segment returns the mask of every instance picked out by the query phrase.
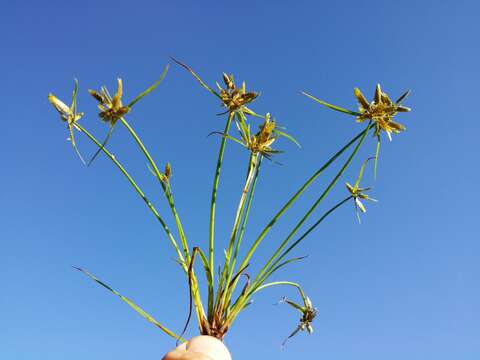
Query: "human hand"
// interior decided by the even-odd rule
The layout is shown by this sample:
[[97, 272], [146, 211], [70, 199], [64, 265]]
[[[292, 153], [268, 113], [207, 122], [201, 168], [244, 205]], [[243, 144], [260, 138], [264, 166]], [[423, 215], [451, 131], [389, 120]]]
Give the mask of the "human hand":
[[176, 348], [168, 353], [163, 358], [163, 360], [232, 360], [230, 353], [224, 344], [219, 340], [210, 336], [203, 335], [194, 337], [188, 341], [180, 345]]

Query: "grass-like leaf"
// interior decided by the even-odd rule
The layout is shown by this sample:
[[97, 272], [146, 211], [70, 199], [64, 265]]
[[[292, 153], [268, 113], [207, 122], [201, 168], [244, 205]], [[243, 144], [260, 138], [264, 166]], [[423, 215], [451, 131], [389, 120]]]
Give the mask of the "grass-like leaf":
[[111, 125], [107, 134], [104, 140], [101, 145], [97, 150], [88, 163], [88, 166], [90, 166], [99, 154], [104, 149], [108, 142], [110, 138], [113, 133], [115, 126], [115, 124], [111, 124]]
[[381, 143], [380, 139], [380, 135], [378, 133], [377, 138], [376, 150], [374, 160], [374, 179], [376, 179], [377, 173], [377, 167], [379, 155], [380, 147]]
[[276, 128], [275, 133], [286, 138], [291, 141], [295, 144], [300, 148], [301, 148], [301, 146], [299, 142], [292, 136], [284, 132], [277, 129]]
[[408, 90], [404, 93], [396, 100], [396, 104], [398, 105], [406, 98], [410, 95], [411, 91], [412, 90]]
[[161, 82], [165, 76], [168, 71], [169, 67], [169, 64], [167, 64], [164, 69], [161, 75], [157, 81], [144, 91], [141, 93], [130, 102], [127, 106], [127, 107], [131, 108], [134, 104], [154, 90]]
[[230, 140], [234, 141], [239, 144], [243, 146], [246, 145], [243, 142], [234, 137], [230, 135], [224, 134], [223, 132], [219, 131], [213, 131], [207, 136], [215, 135], [219, 135], [223, 137], [225, 137]]
[[129, 299], [123, 296], [119, 293], [87, 271], [81, 268], [73, 266], [74, 268], [86, 275], [97, 283], [116, 295], [129, 305], [133, 309], [141, 316], [151, 323], [158, 327], [168, 335], [178, 340], [183, 341], [180, 337], [167, 328], [161, 324], [150, 315]]
[[302, 91], [302, 94], [319, 103], [327, 107], [340, 112], [355, 116], [357, 116], [361, 115], [360, 113], [356, 112], [346, 109], [340, 107], [335, 105], [330, 104], [315, 97], [307, 93]]
[[209, 86], [194, 72], [192, 68], [191, 68], [187, 65], [181, 62], [173, 57], [171, 57], [172, 60], [179, 65], [188, 71], [200, 84], [203, 87], [208, 91], [219, 98], [221, 98], [219, 94]]

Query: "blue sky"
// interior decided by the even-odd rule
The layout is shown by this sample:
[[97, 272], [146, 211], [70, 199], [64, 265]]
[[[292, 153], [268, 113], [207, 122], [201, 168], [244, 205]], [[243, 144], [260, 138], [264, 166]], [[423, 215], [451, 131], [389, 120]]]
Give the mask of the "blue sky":
[[[410, 88], [413, 94], [406, 102], [414, 111], [398, 117], [408, 130], [383, 144], [376, 182], [369, 171], [365, 177], [379, 203], [370, 205], [361, 225], [356, 222], [351, 205], [341, 209], [310, 237], [296, 254], [309, 256], [305, 262], [279, 274], [276, 278], [300, 281], [320, 311], [312, 337], [301, 333], [282, 351], [279, 344], [296, 325], [298, 315], [287, 307], [271, 306], [283, 296], [296, 296], [289, 288], [264, 291], [236, 322], [225, 340], [236, 359], [291, 358], [366, 359], [477, 359], [479, 355], [479, 217], [478, 104], [479, 62], [478, 1], [328, 1], [196, 2], [136, 1], [29, 1], [4, 3], [0, 15], [0, 89], [2, 126], [0, 192], [0, 357], [6, 359], [158, 359], [175, 343], [128, 308], [125, 304], [72, 269], [71, 265], [83, 266], [129, 297], [175, 331], [182, 329], [188, 310], [186, 281], [173, 261], [173, 253], [156, 222], [109, 161], [101, 156], [90, 169], [82, 166], [67, 143], [65, 128], [47, 101], [49, 91], [64, 99], [70, 95], [74, 77], [80, 80], [79, 108], [87, 113], [81, 122], [100, 136], [106, 131], [86, 90], [104, 85], [114, 88], [116, 76], [124, 78], [125, 98], [129, 100], [157, 78], [172, 55], [191, 65], [209, 83], [219, 80], [222, 71], [232, 72], [261, 94], [254, 107], [259, 112], [271, 112], [302, 144], [302, 150], [283, 140], [277, 145], [287, 152], [277, 157], [283, 165], [265, 164], [246, 240], [251, 240], [290, 194], [341, 145], [361, 129], [350, 117], [327, 110], [298, 94], [302, 90], [351, 109], [356, 106], [351, 90], [357, 85], [370, 97], [378, 81], [393, 98]], [[224, 119], [217, 117], [218, 103], [178, 66], [172, 66], [161, 86], [139, 104], [129, 118], [160, 163], [172, 162], [175, 197], [192, 245], [206, 245], [209, 196], [219, 138], [205, 136], [223, 127]], [[227, 236], [246, 166], [245, 151], [231, 143], [227, 150], [221, 188], [217, 234]], [[123, 129], [118, 129], [110, 145], [164, 212], [168, 212], [145, 163]], [[334, 173], [330, 172], [317, 182], [265, 241], [255, 259], [264, 259]], [[374, 152], [374, 139], [369, 139], [360, 156], [324, 205], [328, 206], [345, 195], [342, 182], [353, 180], [361, 159]], [[78, 136], [79, 147], [88, 155], [95, 150]]]

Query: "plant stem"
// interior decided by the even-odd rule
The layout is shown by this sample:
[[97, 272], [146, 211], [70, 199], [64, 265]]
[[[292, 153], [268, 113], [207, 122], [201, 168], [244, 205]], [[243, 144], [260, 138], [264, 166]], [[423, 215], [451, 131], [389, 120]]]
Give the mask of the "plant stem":
[[342, 167], [321, 195], [320, 195], [307, 212], [292, 230], [285, 240], [281, 244], [275, 252], [260, 271], [256, 277], [254, 283], [264, 272], [272, 262], [278, 255], [283, 249], [298, 230], [305, 222], [322, 201], [328, 194], [335, 185], [344, 172], [352, 161], [355, 156], [363, 143], [370, 128], [372, 122], [370, 122], [367, 127], [365, 131], [352, 152]]
[[[245, 204], [254, 176], [258, 161], [258, 154], [251, 154], [249, 160], [248, 168], [245, 183], [243, 187], [236, 213], [234, 222], [230, 236], [230, 240], [226, 254], [225, 262], [221, 278], [219, 284], [219, 288], [217, 294], [217, 302], [215, 305], [215, 309], [218, 306], [222, 307], [224, 305], [228, 303], [227, 295], [229, 288], [230, 281], [233, 275], [232, 252], [234, 249], [235, 242]], [[222, 289], [223, 283], [225, 286], [224, 292]], [[218, 300], [221, 294], [221, 301]]]
[[[118, 160], [116, 160], [115, 156], [108, 151], [97, 139], [84, 128], [81, 125], [77, 124], [78, 130], [86, 134], [88, 138], [98, 146], [120, 170], [129, 181], [139, 195], [144, 201], [154, 215], [161, 224], [163, 228], [175, 249], [181, 265], [184, 271], [188, 274], [188, 265], [183, 256], [173, 235], [163, 219], [153, 205], [148, 199], [140, 188]], [[199, 324], [204, 316], [204, 310], [202, 305], [198, 288], [198, 282], [195, 276], [193, 290], [195, 302], [195, 307]], [[188, 255], [188, 252], [184, 253]]]
[[[257, 287], [261, 287], [261, 284], [268, 279], [268, 278], [275, 270], [277, 266], [284, 257], [289, 253], [301, 242], [324, 220], [337, 209], [348, 201], [352, 199], [352, 196], [349, 196], [344, 199], [335, 205], [321, 216], [315, 223], [311, 226], [293, 243], [274, 261], [266, 271], [264, 271], [264, 275], [257, 281], [252, 284], [253, 288]], [[272, 256], [269, 261], [271, 261], [276, 257]], [[256, 292], [256, 289], [251, 293]], [[257, 278], [261, 276], [260, 273]]]
[[[257, 275], [251, 286], [251, 290], [242, 297], [241, 295], [235, 302], [232, 307], [232, 314], [229, 321], [233, 322], [234, 320], [245, 306], [253, 295], [259, 291], [271, 286], [286, 283], [284, 282], [275, 282], [264, 284], [265, 281], [278, 269], [294, 261], [302, 259], [300, 258], [291, 259], [279, 264], [282, 259], [316, 228], [320, 223], [337, 209], [353, 197], [349, 196], [338, 203], [326, 212], [306, 231], [287, 249], [283, 252], [273, 264], [266, 270], [264, 272], [263, 276], [261, 276], [261, 272]], [[274, 259], [273, 255], [270, 260]]]
[[307, 298], [304, 293], [303, 290], [299, 284], [293, 282], [287, 281], [274, 281], [276, 282], [271, 282], [263, 285], [258, 288], [255, 292], [265, 289], [269, 287], [281, 285], [293, 286], [294, 287], [298, 290], [304, 303], [305, 303]]
[[185, 264], [185, 261], [176, 241], [173, 236], [167, 225], [153, 205], [148, 199], [140, 188], [126, 170], [116, 158], [91, 134], [84, 128], [80, 125], [76, 124], [77, 129], [85, 134], [92, 142], [96, 144], [119, 169], [127, 179], [130, 183], [137, 193], [142, 199], [153, 214], [160, 223], [170, 241], [177, 253], [179, 259], [181, 263], [183, 269], [187, 272], [188, 269]]
[[161, 185], [170, 207], [176, 223], [185, 256], [188, 263], [190, 260], [190, 256], [188, 244], [186, 238], [181, 221], [178, 214], [174, 203], [173, 196], [171, 191], [170, 186], [166, 185], [162, 180], [162, 175], [157, 166], [154, 160], [139, 137], [134, 130], [126, 120], [124, 117], [120, 118], [122, 123], [129, 132], [134, 139], [145, 156], [150, 164], [154, 172], [156, 177]]
[[[263, 276], [271, 264], [299, 229], [305, 222], [334, 186], [338, 180], [340, 178], [355, 156], [363, 143], [370, 129], [372, 123], [370, 121], [367, 127], [360, 135], [360, 139], [351, 154], [337, 174], [317, 200], [314, 203], [307, 212], [301, 219], [267, 262], [261, 269], [251, 284], [257, 284], [259, 279]], [[232, 312], [238, 314], [241, 310], [251, 294], [250, 292], [245, 294], [243, 300], [238, 299]], [[313, 230], [320, 222], [340, 205], [336, 206], [326, 213], [326, 216], [321, 218], [308, 232], [305, 236]], [[246, 259], [250, 259], [254, 252], [248, 253]], [[343, 205], [343, 202], [339, 203]], [[243, 266], [245, 262], [244, 260]]]
[[248, 220], [249, 213], [257, 182], [261, 164], [263, 157], [264, 156], [260, 156], [258, 162], [258, 163], [249, 195], [245, 212], [240, 232], [238, 237], [236, 246], [233, 258], [233, 265], [231, 266], [234, 266], [239, 250], [245, 229], [247, 220]]
[[[271, 282], [263, 285], [257, 288], [251, 295], [252, 295], [256, 292], [263, 290], [269, 287], [283, 285], [292, 286], [296, 288], [299, 292], [304, 303], [308, 302], [307, 301], [307, 298], [304, 293], [303, 290], [299, 284], [289, 281], [274, 281], [276, 282]], [[231, 312], [227, 318], [225, 323], [226, 325], [224, 326], [230, 326], [231, 324], [235, 319], [238, 315], [240, 311], [245, 307], [246, 301], [243, 301], [241, 306], [236, 310]]]
[[369, 130], [370, 124], [369, 126], [357, 135], [351, 140], [341, 149], [335, 154], [319, 169], [311, 176], [277, 213], [262, 231], [251, 247], [242, 263], [240, 267], [242, 267], [246, 265], [257, 248], [263, 239], [278, 220], [285, 212], [298, 198], [323, 172], [327, 168], [345, 151], [360, 138], [365, 137]]
[[[271, 266], [262, 273], [260, 271], [252, 283], [251, 290], [244, 296], [239, 296], [231, 308], [235, 311], [231, 311], [237, 314], [231, 319], [234, 320], [245, 306], [245, 305], [255, 293], [267, 287], [269, 287], [262, 284], [277, 270], [285, 265], [304, 258], [296, 258], [284, 261], [280, 265], [280, 261], [304, 239], [324, 220], [337, 209], [348, 201], [352, 199], [351, 195], [339, 202], [327, 211], [306, 231], [287, 249], [279, 256]], [[275, 259], [273, 255], [269, 260]]]
[[[252, 183], [243, 218], [241, 229], [237, 240], [231, 266], [232, 271], [233, 273], [236, 262], [239, 250], [242, 240], [249, 214], [251, 205], [253, 198], [259, 173], [262, 160], [264, 156], [260, 156], [258, 162], [255, 173], [253, 183]], [[227, 297], [227, 299], [230, 299], [232, 294], [235, 289], [237, 282], [235, 281], [233, 285], [229, 287]]]
[[[181, 221], [176, 209], [173, 198], [170, 185], [169, 183], [165, 184], [162, 180], [162, 175], [157, 166], [154, 160], [139, 137], [134, 130], [126, 120], [124, 117], [120, 118], [122, 123], [127, 129], [136, 142], [143, 153], [149, 162], [156, 177], [162, 187], [162, 188], [175, 220], [186, 260], [187, 266], [190, 266], [191, 256], [189, 250], [188, 244]], [[204, 316], [204, 312], [198, 288], [198, 281], [193, 266], [188, 277], [191, 278], [193, 298], [198, 319], [200, 324]], [[207, 274], [207, 279], [209, 275]]]
[[209, 229], [209, 257], [210, 279], [208, 286], [208, 313], [209, 321], [211, 321], [213, 316], [213, 310], [214, 292], [213, 288], [215, 275], [214, 270], [214, 243], [215, 221], [216, 198], [220, 175], [223, 159], [227, 137], [234, 114], [234, 112], [230, 112], [226, 123], [219, 151], [216, 169], [213, 184], [211, 200]]

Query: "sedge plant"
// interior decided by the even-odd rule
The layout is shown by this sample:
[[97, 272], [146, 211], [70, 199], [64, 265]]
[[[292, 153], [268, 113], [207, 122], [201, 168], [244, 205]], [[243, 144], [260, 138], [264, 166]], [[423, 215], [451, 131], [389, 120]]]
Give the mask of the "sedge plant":
[[[256, 237], [244, 239], [245, 231], [252, 208], [256, 185], [261, 175], [261, 165], [264, 160], [272, 160], [281, 152], [276, 146], [281, 137], [298, 145], [297, 141], [284, 130], [270, 113], [264, 115], [256, 113], [252, 108], [259, 94], [253, 91], [247, 91], [245, 81], [239, 86], [232, 75], [222, 74], [222, 84], [217, 82], [214, 87], [210, 86], [188, 66], [173, 58], [174, 62], [183, 68], [218, 101], [222, 108], [220, 115], [226, 117], [223, 131], [213, 132], [220, 140], [211, 192], [207, 242], [193, 247], [188, 242], [179, 211], [175, 205], [171, 176], [172, 170], [168, 161], [164, 167], [159, 167], [140, 137], [127, 119], [134, 115], [136, 104], [158, 86], [168, 71], [168, 64], [157, 81], [125, 105], [123, 101], [123, 82], [118, 78], [116, 92], [112, 97], [105, 86], [98, 91], [89, 90], [89, 94], [96, 100], [100, 112], [98, 116], [108, 127], [103, 142], [89, 131], [80, 121], [85, 114], [77, 111], [77, 98], [78, 84], [76, 80], [70, 106], [51, 94], [47, 97], [67, 125], [70, 141], [75, 151], [85, 165], [91, 165], [98, 154], [103, 153], [118, 169], [158, 222], [166, 240], [170, 243], [188, 284], [190, 305], [189, 318], [195, 313], [199, 334], [213, 336], [222, 340], [240, 313], [251, 304], [254, 296], [260, 292], [274, 286], [289, 286], [298, 290], [300, 301], [282, 300], [302, 314], [299, 323], [289, 338], [301, 331], [313, 332], [312, 322], [318, 312], [299, 284], [288, 280], [276, 280], [272, 277], [281, 269], [304, 258], [292, 256], [292, 251], [334, 212], [352, 200], [359, 220], [358, 211], [365, 212], [365, 207], [361, 200], [374, 200], [367, 195], [368, 187], [359, 187], [369, 159], [362, 162], [358, 177], [352, 186], [347, 181], [345, 195], [331, 208], [321, 209], [322, 204], [354, 161], [361, 147], [366, 143], [370, 133], [376, 141], [374, 156], [374, 173], [376, 173], [382, 132], [390, 139], [392, 134], [404, 131], [405, 127], [394, 120], [397, 113], [411, 110], [401, 104], [410, 92], [405, 93], [395, 102], [377, 85], [373, 99], [370, 103], [358, 88], [353, 90], [358, 103], [358, 111], [349, 110], [326, 102], [304, 92], [305, 96], [326, 107], [353, 117], [363, 128], [311, 174], [271, 217], [270, 221], [260, 229]], [[159, 185], [174, 220], [174, 226], [170, 228], [164, 216], [147, 196], [123, 163], [108, 149], [108, 141], [115, 127], [120, 125], [129, 133], [138, 149], [147, 160], [149, 168]], [[226, 146], [229, 142], [243, 147], [248, 155], [245, 164], [246, 177], [239, 193], [237, 207], [229, 234], [220, 237], [215, 233], [217, 219], [216, 207]], [[300, 198], [309, 204], [307, 209], [281, 241], [274, 242], [271, 256], [265, 260], [254, 258], [255, 253], [277, 223]], [[130, 300], [84, 269], [76, 268], [96, 282], [119, 297], [144, 318], [175, 339], [182, 341], [185, 330], [181, 333], [172, 331]], [[328, 179], [325, 188], [313, 198], [304, 196], [305, 191], [331, 167], [336, 167], [333, 177]], [[74, 139], [76, 133], [85, 136], [97, 149], [87, 163], [81, 154]], [[260, 265], [254, 274], [249, 272], [249, 266], [253, 261]], [[201, 288], [205, 289], [206, 299], [202, 298]], [[201, 268], [194, 265], [200, 260]], [[220, 265], [215, 263], [221, 257]]]

